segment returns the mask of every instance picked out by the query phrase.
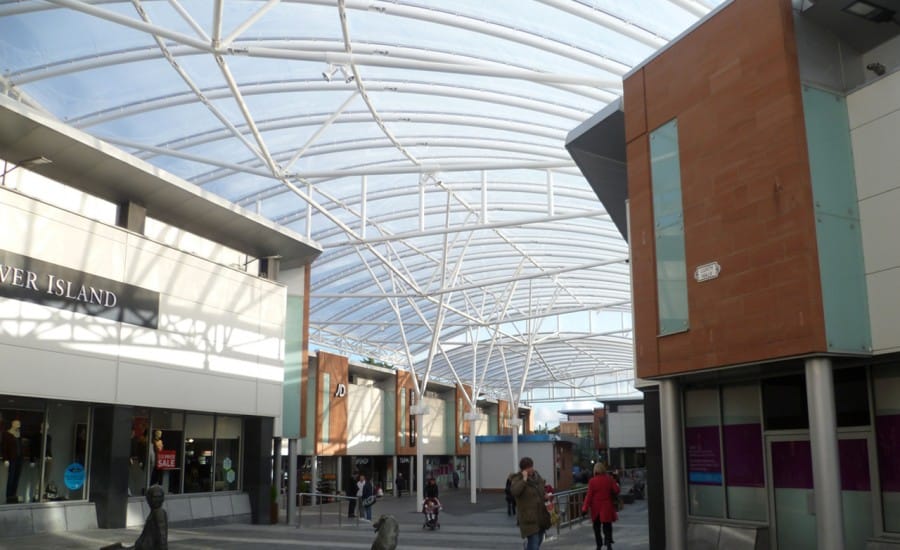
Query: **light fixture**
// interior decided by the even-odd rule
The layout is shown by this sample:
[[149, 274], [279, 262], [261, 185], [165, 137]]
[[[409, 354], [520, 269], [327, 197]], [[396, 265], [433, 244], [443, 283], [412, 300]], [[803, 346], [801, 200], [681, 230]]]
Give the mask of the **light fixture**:
[[333, 77], [339, 68], [332, 64], [329, 64], [327, 70], [322, 72], [322, 76], [326, 81], [331, 82]]
[[344, 77], [344, 81], [349, 84], [355, 80], [355, 76], [351, 73], [347, 67], [342, 65], [338, 68]]
[[331, 82], [337, 72], [340, 72], [344, 79], [344, 83], [350, 83], [354, 81], [355, 77], [346, 65], [341, 65], [329, 64], [327, 70], [322, 72], [322, 76], [326, 81]]
[[842, 11], [873, 22], [887, 22], [893, 20], [895, 13], [894, 11], [865, 0], [855, 0], [843, 8]]

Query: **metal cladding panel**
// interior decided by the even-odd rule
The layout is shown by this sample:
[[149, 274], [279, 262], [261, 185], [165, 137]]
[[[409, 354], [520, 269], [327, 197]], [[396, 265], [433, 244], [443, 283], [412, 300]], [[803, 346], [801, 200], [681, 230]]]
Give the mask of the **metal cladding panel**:
[[[647, 378], [827, 351], [819, 271], [811, 180], [808, 164], [800, 82], [790, 3], [779, 0], [728, 3], [626, 79], [625, 117], [628, 134], [629, 187], [637, 376]], [[649, 162], [645, 144], [649, 133], [670, 121], [678, 120], [688, 291], [689, 331], [659, 337], [655, 283], [655, 256], [659, 251], [652, 245], [652, 211]], [[695, 277], [701, 267], [714, 263], [720, 267], [714, 278]], [[646, 132], [633, 121], [646, 118]], [[630, 79], [642, 79], [642, 86], [631, 85]]]

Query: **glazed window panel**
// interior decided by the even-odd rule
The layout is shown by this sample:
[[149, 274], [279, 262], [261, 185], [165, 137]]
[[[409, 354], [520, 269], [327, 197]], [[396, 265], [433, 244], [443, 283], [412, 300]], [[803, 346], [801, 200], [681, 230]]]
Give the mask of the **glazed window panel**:
[[896, 450], [900, 449], [900, 365], [877, 365], [872, 367], [873, 387], [875, 406], [875, 422], [878, 468], [880, 479], [884, 528], [885, 532], [900, 533], [900, 453]]
[[685, 425], [685, 447], [688, 478], [689, 513], [694, 516], [713, 517], [724, 517], [724, 493], [721, 451], [721, 439], [719, 421], [719, 397], [717, 388], [686, 390], [684, 395]]
[[323, 373], [323, 379], [321, 393], [322, 413], [321, 421], [319, 422], [320, 430], [320, 443], [327, 444], [330, 440], [330, 418], [331, 394], [330, 390], [331, 386], [329, 373]]
[[682, 201], [677, 120], [672, 120], [650, 133], [651, 179], [656, 250], [656, 266], [659, 325], [659, 334], [663, 335], [686, 331], [689, 327], [683, 208]]
[[239, 417], [218, 416], [216, 422], [215, 471], [213, 487], [215, 491], [234, 491], [240, 489], [240, 462], [242, 427], [242, 421]]
[[723, 423], [723, 445], [724, 465], [728, 518], [753, 521], [766, 521], [768, 516], [767, 507], [767, 494], [765, 486], [765, 462], [759, 385], [747, 385], [725, 386], [721, 387]]
[[184, 470], [185, 474], [184, 493], [208, 492], [213, 490], [212, 478], [215, 461], [214, 431], [215, 417], [210, 415], [187, 414], [185, 420], [185, 454]]
[[160, 484], [167, 493], [183, 493], [183, 487], [184, 450], [185, 440], [184, 432], [185, 426], [185, 412], [163, 409], [152, 409], [150, 414], [151, 422], [151, 440], [149, 446], [150, 457], [148, 461], [150, 472], [149, 485]]

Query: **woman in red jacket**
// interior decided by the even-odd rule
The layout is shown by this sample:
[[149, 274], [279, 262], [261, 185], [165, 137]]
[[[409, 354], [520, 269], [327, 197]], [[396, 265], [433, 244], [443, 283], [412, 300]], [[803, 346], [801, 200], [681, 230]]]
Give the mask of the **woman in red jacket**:
[[584, 514], [590, 509], [597, 550], [601, 550], [605, 536], [607, 550], [612, 550], [613, 539], [612, 534], [612, 523], [618, 519], [616, 504], [617, 497], [620, 491], [619, 485], [611, 475], [607, 475], [606, 468], [602, 463], [596, 463], [593, 470], [594, 475], [590, 480], [582, 511]]

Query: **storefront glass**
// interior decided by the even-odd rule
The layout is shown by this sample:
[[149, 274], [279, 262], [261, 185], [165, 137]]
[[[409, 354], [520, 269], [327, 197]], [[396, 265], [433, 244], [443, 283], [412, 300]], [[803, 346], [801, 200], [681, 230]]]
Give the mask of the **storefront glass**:
[[4, 397], [0, 415], [0, 437], [2, 441], [0, 448], [0, 489], [3, 493], [2, 503], [11, 504], [85, 499], [88, 463], [89, 411], [88, 406], [62, 402], [48, 402], [44, 400], [10, 397]]
[[898, 450], [900, 446], [900, 365], [877, 365], [872, 367], [874, 398], [875, 396], [875, 416], [876, 442], [880, 480], [884, 531], [894, 533], [900, 532], [900, 454]]
[[685, 403], [685, 446], [687, 457], [688, 481], [690, 508], [690, 514], [697, 516], [716, 517], [724, 517], [724, 493], [721, 454], [718, 389], [714, 388], [687, 390], [684, 395]]
[[214, 416], [210, 415], [187, 414], [185, 420], [185, 459], [184, 463], [185, 479], [184, 492], [188, 493], [213, 491], [212, 472], [214, 464]]
[[214, 491], [229, 491], [238, 490], [240, 482], [241, 431], [242, 427], [241, 418], [221, 416], [217, 417], [216, 426], [215, 462], [216, 466], [214, 486]]
[[161, 485], [167, 493], [182, 493], [182, 472], [184, 441], [184, 413], [162, 410], [154, 410], [151, 415], [151, 438], [149, 447], [150, 485], [157, 484]]

